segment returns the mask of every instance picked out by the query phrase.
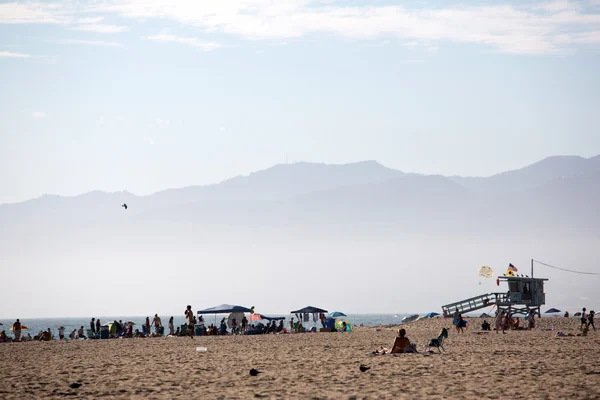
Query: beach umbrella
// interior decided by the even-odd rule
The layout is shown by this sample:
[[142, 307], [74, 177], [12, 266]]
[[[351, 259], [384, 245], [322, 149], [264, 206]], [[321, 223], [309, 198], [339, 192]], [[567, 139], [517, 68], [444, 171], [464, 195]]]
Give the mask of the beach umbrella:
[[560, 313], [561, 311], [555, 308], [552, 308], [548, 310], [544, 313]]
[[402, 323], [408, 323], [416, 321], [419, 317], [419, 315], [415, 314], [413, 315], [407, 316], [402, 319], [401, 322]]
[[262, 315], [258, 313], [254, 313], [250, 315], [250, 320], [254, 321], [258, 321], [263, 319]]
[[440, 314], [435, 312], [431, 312], [427, 314], [422, 318], [432, 318], [436, 316], [439, 316]]
[[332, 318], [341, 317], [346, 317], [346, 314], [345, 314], [341, 312], [335, 311], [337, 312], [333, 312], [329, 314], [329, 317], [334, 317]]

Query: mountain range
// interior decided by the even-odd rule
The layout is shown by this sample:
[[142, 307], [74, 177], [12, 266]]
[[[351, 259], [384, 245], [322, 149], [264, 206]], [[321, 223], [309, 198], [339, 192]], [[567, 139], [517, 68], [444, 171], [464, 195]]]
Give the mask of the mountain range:
[[[46, 195], [21, 203], [0, 205], [0, 219], [5, 226], [30, 220], [65, 222], [71, 220], [112, 222], [121, 220], [125, 211], [128, 218], [151, 221], [164, 220], [202, 224], [257, 226], [285, 226], [299, 224], [326, 224], [381, 223], [395, 224], [410, 232], [434, 229], [445, 231], [500, 231], [529, 228], [536, 230], [557, 229], [598, 234], [600, 225], [598, 206], [600, 199], [600, 157], [554, 156], [518, 170], [500, 173], [487, 178], [413, 174], [388, 168], [374, 161], [368, 161], [342, 165], [307, 163], [283, 164], [245, 176], [238, 176], [218, 184], [165, 190], [148, 196], [139, 196], [126, 192], [92, 192], [72, 197]], [[120, 207], [124, 202], [130, 207], [126, 210]]]

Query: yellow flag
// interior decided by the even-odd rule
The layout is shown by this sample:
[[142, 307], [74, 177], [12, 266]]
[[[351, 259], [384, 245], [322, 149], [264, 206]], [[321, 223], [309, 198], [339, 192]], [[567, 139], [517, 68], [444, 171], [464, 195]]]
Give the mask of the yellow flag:
[[513, 271], [509, 269], [508, 271], [507, 269], [506, 275], [509, 276], [514, 276], [514, 272]]

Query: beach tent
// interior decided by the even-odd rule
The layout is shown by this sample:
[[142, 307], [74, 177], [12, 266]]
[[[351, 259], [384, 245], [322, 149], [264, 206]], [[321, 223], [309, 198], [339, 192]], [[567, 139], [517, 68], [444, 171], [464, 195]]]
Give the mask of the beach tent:
[[343, 328], [343, 322], [346, 322], [346, 332], [351, 332], [352, 330], [352, 326], [349, 321], [342, 321], [340, 320], [335, 322], [335, 329], [338, 330], [342, 330]]
[[242, 306], [226, 304], [221, 304], [221, 305], [202, 310], [196, 312], [198, 315], [203, 314], [217, 314], [238, 313], [249, 313], [253, 311], [249, 308], [247, 308]]
[[313, 306], [307, 306], [307, 307], [294, 311], [289, 312], [292, 314], [316, 313], [328, 313], [328, 311], [323, 309], [318, 308]]
[[492, 318], [489, 314], [483, 313], [478, 317], [481, 318]]
[[560, 313], [561, 311], [555, 308], [552, 308], [548, 310], [544, 313]]

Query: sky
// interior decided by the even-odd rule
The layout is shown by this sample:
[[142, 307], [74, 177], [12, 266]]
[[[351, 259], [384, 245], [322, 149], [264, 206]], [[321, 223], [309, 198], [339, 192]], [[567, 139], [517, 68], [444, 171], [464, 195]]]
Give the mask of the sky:
[[567, 154], [588, 157], [600, 154], [600, 1], [436, 1], [235, 0], [221, 1], [184, 0], [0, 1], [0, 203], [19, 202], [45, 194], [75, 195], [93, 190], [126, 190], [143, 196], [167, 188], [213, 183], [289, 161], [340, 163], [373, 160], [402, 171], [449, 175], [484, 176], [525, 166], [548, 156]]

